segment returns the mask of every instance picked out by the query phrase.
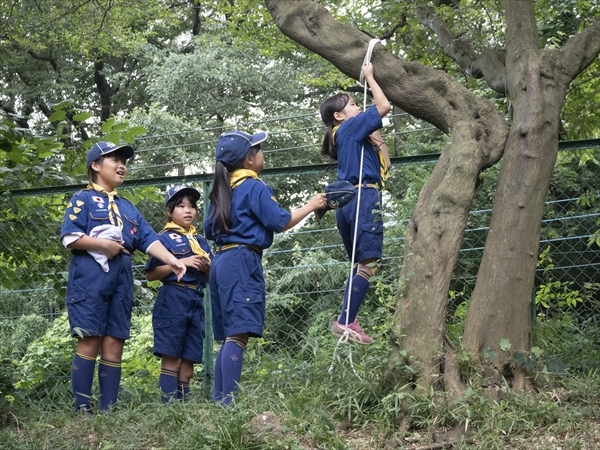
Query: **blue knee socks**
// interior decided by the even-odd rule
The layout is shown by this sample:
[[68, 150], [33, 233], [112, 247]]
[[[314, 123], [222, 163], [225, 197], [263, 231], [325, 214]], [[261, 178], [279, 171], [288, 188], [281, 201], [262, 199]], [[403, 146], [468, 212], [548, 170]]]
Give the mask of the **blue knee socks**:
[[172, 399], [178, 396], [177, 372], [172, 371], [161, 367], [161, 371], [159, 377], [159, 386], [162, 392], [161, 399], [163, 403], [166, 403]]
[[225, 406], [231, 404], [240, 383], [245, 345], [243, 342], [234, 338], [227, 338], [220, 351], [222, 380], [222, 388], [223, 396], [220, 402]]
[[223, 398], [223, 379], [221, 365], [223, 351], [223, 345], [217, 355], [214, 367], [214, 382], [212, 400], [218, 402], [220, 402]]
[[101, 359], [98, 368], [98, 373], [100, 393], [100, 410], [104, 411], [108, 411], [112, 406], [116, 404], [117, 400], [121, 375], [121, 362], [113, 362]]
[[78, 410], [83, 405], [90, 407], [91, 393], [96, 361], [95, 357], [90, 357], [77, 353], [75, 353], [73, 358], [71, 370], [71, 381], [75, 404], [75, 409]]
[[[370, 285], [369, 280], [369, 276], [366, 272], [359, 270], [354, 275], [352, 279], [352, 294], [349, 300], [348, 289], [350, 284], [349, 281], [347, 282], [345, 294], [341, 312], [338, 322], [341, 324], [352, 323], [355, 321], [359, 309], [366, 295]], [[346, 322], [346, 316], [348, 307], [349, 309], [348, 318], [348, 322]]]
[[178, 390], [177, 394], [177, 398], [185, 402], [186, 401], [188, 400], [190, 391], [190, 387], [189, 383], [178, 381], [178, 385], [177, 386]]

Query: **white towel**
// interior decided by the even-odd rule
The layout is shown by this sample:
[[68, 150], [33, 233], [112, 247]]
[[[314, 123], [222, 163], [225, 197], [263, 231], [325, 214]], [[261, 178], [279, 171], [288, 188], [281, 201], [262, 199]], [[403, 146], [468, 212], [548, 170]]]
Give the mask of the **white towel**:
[[[123, 242], [121, 228], [113, 225], [107, 224], [94, 227], [90, 232], [89, 237], [100, 238], [112, 240], [118, 242]], [[103, 252], [99, 251], [92, 251], [88, 250], [88, 253], [93, 256], [96, 261], [100, 264], [104, 272], [109, 272], [108, 257]]]

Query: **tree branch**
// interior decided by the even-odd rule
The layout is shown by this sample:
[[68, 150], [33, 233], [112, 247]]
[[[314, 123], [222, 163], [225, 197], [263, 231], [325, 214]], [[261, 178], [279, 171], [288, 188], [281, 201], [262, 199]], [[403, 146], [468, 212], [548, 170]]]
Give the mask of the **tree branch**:
[[55, 60], [52, 58], [36, 54], [36, 53], [31, 50], [28, 50], [28, 54], [35, 59], [48, 62], [51, 64], [55, 72], [58, 72], [58, 66]]
[[571, 36], [559, 51], [561, 55], [559, 59], [563, 64], [563, 71], [566, 75], [569, 83], [575, 78], [597, 58], [600, 53], [600, 40], [598, 37], [600, 34], [600, 18], [598, 20], [581, 32], [575, 35]]
[[485, 49], [479, 55], [475, 52], [467, 41], [455, 37], [440, 16], [423, 7], [416, 7], [416, 13], [417, 17], [422, 24], [428, 28], [436, 35], [438, 43], [445, 55], [455, 61], [466, 74], [475, 78], [483, 78], [490, 88], [502, 94], [506, 94], [506, 84], [505, 51], [497, 49]]

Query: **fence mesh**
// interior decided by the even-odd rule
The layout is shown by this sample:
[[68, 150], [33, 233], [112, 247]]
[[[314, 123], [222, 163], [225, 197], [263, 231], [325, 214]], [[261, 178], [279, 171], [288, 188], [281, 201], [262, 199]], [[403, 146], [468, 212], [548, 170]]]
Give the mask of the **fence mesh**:
[[[57, 397], [68, 398], [70, 365], [74, 345], [66, 320], [64, 300], [70, 256], [58, 239], [65, 206], [75, 190], [73, 186], [4, 193], [0, 198], [1, 263], [0, 310], [0, 355], [17, 363], [17, 373], [11, 378], [21, 392], [35, 401], [53, 400]], [[572, 327], [564, 330], [565, 334], [587, 328], [586, 345], [598, 345], [600, 338], [597, 324], [600, 317], [598, 272], [600, 264], [596, 232], [599, 226], [600, 140], [562, 143], [544, 214], [535, 290], [532, 294], [532, 320], [539, 321], [568, 316]], [[267, 285], [267, 314], [264, 339], [252, 340], [245, 358], [245, 371], [252, 371], [254, 377], [267, 379], [277, 372], [276, 364], [264, 356], [280, 353], [294, 354], [310, 335], [333, 347], [335, 341], [328, 333], [330, 322], [338, 313], [349, 266], [335, 226], [335, 215], [329, 211], [320, 222], [312, 215], [299, 227], [277, 235], [273, 246], [265, 252], [263, 260]], [[384, 196], [383, 214], [386, 227], [383, 270], [374, 280], [361, 314], [362, 326], [384, 340], [391, 323], [399, 268], [402, 263], [404, 231], [422, 185], [435, 164], [436, 154], [393, 158], [393, 173]], [[134, 257], [135, 307], [131, 339], [127, 342], [123, 359], [123, 393], [155, 392], [160, 363], [152, 354], [151, 310], [160, 282], [147, 282], [144, 275], [145, 256], [137, 251]], [[498, 168], [492, 168], [483, 175], [483, 186], [476, 194], [450, 291], [449, 325], [459, 321], [474, 285], [490, 218]], [[280, 203], [287, 209], [295, 209], [336, 177], [332, 166], [325, 164], [264, 171], [261, 176], [273, 188]], [[164, 225], [163, 195], [168, 185], [184, 183], [195, 187], [207, 197], [211, 176], [197, 175], [185, 178], [147, 179], [126, 183], [120, 192], [132, 201], [157, 231]], [[209, 393], [213, 345], [210, 334], [206, 339], [204, 377], [195, 378]], [[206, 203], [200, 205], [197, 226], [201, 228]]]

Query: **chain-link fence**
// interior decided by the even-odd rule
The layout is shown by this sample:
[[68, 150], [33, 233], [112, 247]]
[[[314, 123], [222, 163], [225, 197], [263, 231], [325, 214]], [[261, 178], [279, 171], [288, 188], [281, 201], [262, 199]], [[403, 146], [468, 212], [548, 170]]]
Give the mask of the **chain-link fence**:
[[[33, 189], [3, 194], [0, 198], [1, 261], [0, 312], [0, 354], [4, 361], [17, 361], [16, 387], [38, 401], [68, 395], [70, 364], [74, 345], [66, 321], [64, 299], [70, 255], [60, 244], [58, 237], [65, 207], [76, 186]], [[599, 226], [600, 206], [599, 140], [562, 143], [544, 215], [535, 290], [532, 294], [532, 320], [550, 320], [568, 315], [573, 331], [588, 327], [597, 340], [587, 345], [600, 343], [597, 323], [600, 316], [598, 271], [600, 260], [595, 233]], [[339, 312], [349, 265], [335, 226], [335, 215], [329, 211], [319, 223], [312, 215], [299, 227], [276, 236], [273, 246], [265, 252], [263, 260], [267, 285], [267, 314], [264, 339], [252, 340], [245, 357], [245, 370], [253, 370], [253, 376], [267, 378], [277, 371], [276, 362], [265, 356], [280, 353], [292, 354], [305, 344], [307, 335], [333, 347], [335, 341], [328, 331], [331, 322]], [[383, 341], [391, 324], [398, 271], [402, 261], [404, 231], [420, 190], [438, 156], [432, 155], [393, 158], [393, 171], [385, 192], [383, 212], [386, 226], [383, 269], [374, 280], [367, 300], [361, 311], [361, 324], [371, 334]], [[137, 251], [134, 257], [135, 309], [131, 338], [126, 345], [123, 361], [123, 392], [155, 392], [160, 362], [152, 354], [151, 311], [159, 282], [147, 282], [144, 275], [145, 256]], [[450, 291], [449, 325], [459, 323], [473, 288], [490, 218], [497, 168], [493, 168], [482, 175], [483, 185], [476, 195]], [[167, 186], [181, 183], [194, 186], [205, 195], [199, 209], [197, 226], [201, 229], [211, 177], [206, 175], [139, 180], [126, 183], [119, 191], [132, 201], [157, 231], [165, 224], [163, 197]], [[265, 170], [260, 176], [273, 188], [280, 203], [287, 209], [295, 209], [335, 178], [334, 166], [324, 164], [290, 168]], [[209, 391], [213, 357], [213, 345], [210, 334], [205, 341], [206, 351], [202, 377], [196, 377]]]

